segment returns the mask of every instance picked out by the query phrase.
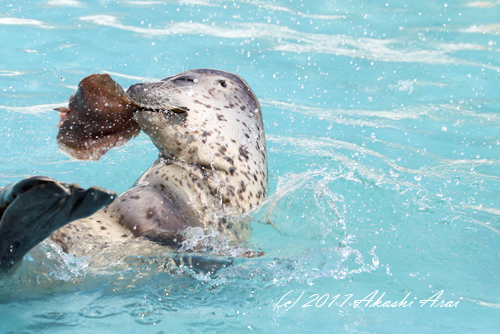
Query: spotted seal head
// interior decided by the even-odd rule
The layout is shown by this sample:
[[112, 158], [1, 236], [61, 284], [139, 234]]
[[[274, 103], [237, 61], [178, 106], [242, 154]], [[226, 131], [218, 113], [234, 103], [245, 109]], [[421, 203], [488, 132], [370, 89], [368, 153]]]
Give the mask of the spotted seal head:
[[183, 72], [158, 82], [134, 84], [126, 92], [142, 108], [133, 116], [141, 128], [148, 136], [167, 160], [198, 176], [210, 186], [212, 192], [224, 202], [241, 213], [260, 203], [263, 199], [267, 188], [267, 161], [263, 122], [259, 102], [247, 83], [240, 77], [234, 74], [217, 70], [205, 69], [197, 69]]

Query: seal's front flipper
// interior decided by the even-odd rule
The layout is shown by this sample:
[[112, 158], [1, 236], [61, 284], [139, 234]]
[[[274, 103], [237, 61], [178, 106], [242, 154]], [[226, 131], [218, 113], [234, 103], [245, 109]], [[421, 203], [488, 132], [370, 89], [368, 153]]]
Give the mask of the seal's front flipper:
[[8, 270], [21, 261], [24, 255], [32, 248], [42, 241], [59, 228], [71, 222], [91, 215], [100, 209], [110, 204], [116, 196], [115, 192], [108, 191], [101, 188], [92, 187], [87, 190], [81, 188], [75, 184], [71, 185], [57, 181], [51, 178], [39, 176], [34, 176], [0, 189], [0, 272]]
[[108, 212], [115, 214], [121, 225], [129, 230], [137, 237], [145, 237], [150, 240], [169, 246], [179, 246], [183, 239], [182, 231], [189, 227], [202, 227], [194, 211], [186, 205], [182, 205], [178, 199], [173, 195], [168, 193], [168, 189], [164, 186], [162, 190], [149, 185], [141, 185], [130, 189], [119, 196], [117, 200], [109, 208]]

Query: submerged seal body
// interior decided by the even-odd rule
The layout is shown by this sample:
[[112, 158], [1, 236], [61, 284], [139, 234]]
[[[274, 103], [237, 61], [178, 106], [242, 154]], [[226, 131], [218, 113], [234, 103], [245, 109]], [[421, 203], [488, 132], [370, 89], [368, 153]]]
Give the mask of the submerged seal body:
[[[60, 108], [61, 122], [58, 140], [64, 152], [78, 159], [96, 160], [111, 148], [120, 145], [137, 135], [139, 129], [147, 134], [159, 151], [159, 158], [137, 181], [135, 185], [115, 200], [113, 193], [100, 189], [92, 189], [103, 199], [94, 201], [92, 206], [93, 216], [75, 220], [70, 215], [43, 231], [68, 252], [73, 252], [82, 239], [97, 237], [107, 242], [142, 237], [168, 245], [177, 246], [183, 241], [185, 231], [190, 228], [221, 232], [230, 242], [237, 243], [249, 237], [248, 227], [227, 219], [227, 215], [236, 215], [244, 213], [262, 202], [266, 193], [268, 177], [266, 147], [261, 110], [257, 98], [245, 81], [235, 74], [211, 69], [197, 69], [180, 73], [157, 82], [134, 84], [125, 92], [106, 75], [83, 79], [78, 90], [71, 98], [69, 108]], [[10, 239], [0, 243], [0, 268], [11, 268], [5, 261], [16, 262], [1, 254], [6, 245], [16, 243]], [[0, 234], [20, 229], [5, 219], [6, 209], [0, 224]], [[18, 207], [29, 209], [30, 202], [22, 200], [23, 196], [33, 202], [34, 195], [27, 196], [18, 190]], [[61, 184], [54, 180], [55, 188], [79, 187]], [[8, 210], [7, 200], [4, 205]]]

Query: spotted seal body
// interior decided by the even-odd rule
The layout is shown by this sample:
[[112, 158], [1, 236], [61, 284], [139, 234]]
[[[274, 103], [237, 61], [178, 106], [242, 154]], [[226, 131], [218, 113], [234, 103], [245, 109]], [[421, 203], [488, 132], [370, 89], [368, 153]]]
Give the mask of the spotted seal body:
[[[84, 79], [71, 99], [69, 108], [59, 108], [62, 119], [58, 140], [65, 152], [77, 158], [95, 160], [115, 146], [121, 145], [136, 135], [138, 127], [147, 134], [160, 152], [160, 157], [139, 179], [136, 184], [107, 206], [90, 217], [73, 221], [68, 217], [64, 225], [52, 234], [51, 238], [69, 252], [73, 252], [84, 238], [95, 238], [111, 242], [142, 236], [169, 245], [178, 245], [184, 238], [183, 232], [189, 228], [200, 228], [206, 231], [218, 231], [224, 234], [230, 242], [237, 242], [248, 237], [249, 229], [226, 219], [227, 215], [241, 214], [261, 203], [267, 190], [267, 164], [266, 147], [261, 110], [257, 99], [247, 83], [237, 75], [217, 70], [199, 69], [180, 73], [157, 82], [132, 85], [126, 93], [111, 78], [91, 77]], [[18, 201], [23, 205], [29, 208], [29, 203]], [[102, 102], [104, 98], [115, 103]], [[104, 207], [109, 201], [101, 201]]]

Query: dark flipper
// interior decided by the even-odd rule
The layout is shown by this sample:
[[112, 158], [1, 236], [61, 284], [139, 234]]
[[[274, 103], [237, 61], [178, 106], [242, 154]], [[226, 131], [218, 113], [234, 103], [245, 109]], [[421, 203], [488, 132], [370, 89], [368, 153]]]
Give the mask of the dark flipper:
[[116, 193], [92, 186], [87, 190], [81, 188], [75, 184], [71, 185], [57, 181], [51, 178], [39, 176], [34, 176], [0, 189], [0, 272], [6, 271], [21, 261], [24, 255], [32, 248], [42, 241], [59, 228], [75, 220], [87, 217], [111, 203], [116, 197]]

